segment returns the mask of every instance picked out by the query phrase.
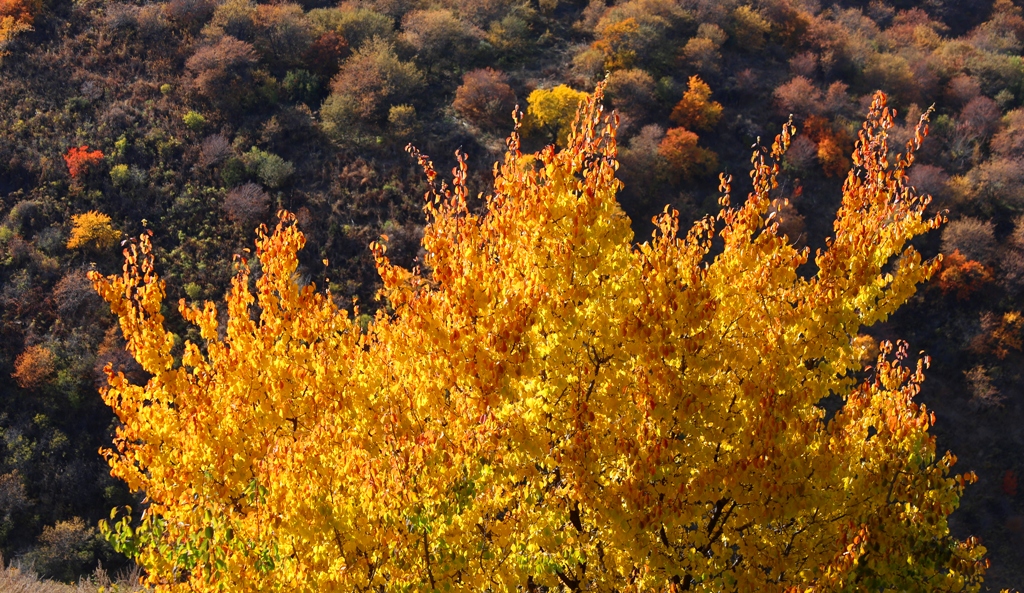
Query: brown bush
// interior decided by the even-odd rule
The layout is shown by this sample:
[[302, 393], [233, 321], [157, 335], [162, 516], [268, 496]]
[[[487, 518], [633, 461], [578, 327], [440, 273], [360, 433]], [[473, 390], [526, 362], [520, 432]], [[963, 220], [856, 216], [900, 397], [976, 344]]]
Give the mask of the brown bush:
[[998, 125], [1001, 115], [998, 105], [994, 100], [984, 96], [979, 96], [970, 100], [961, 111], [958, 117], [958, 127], [962, 128], [968, 135], [978, 139], [986, 139], [994, 133]]
[[227, 106], [237, 105], [250, 91], [252, 80], [252, 71], [257, 62], [257, 57], [252, 45], [229, 36], [223, 36], [215, 44], [202, 47], [186, 61], [186, 68], [193, 74], [193, 83], [199, 92], [213, 102]]
[[778, 87], [773, 93], [778, 111], [783, 115], [793, 115], [800, 118], [820, 113], [822, 106], [822, 93], [808, 78], [801, 76], [796, 76], [786, 83]]
[[113, 373], [123, 373], [127, 380], [134, 384], [140, 385], [145, 384], [149, 377], [142, 367], [128, 351], [126, 343], [119, 327], [115, 325], [108, 328], [96, 354], [96, 363], [93, 371], [97, 386], [107, 385], [107, 376], [105, 370], [108, 364]]
[[207, 167], [215, 165], [233, 155], [233, 149], [226, 137], [220, 134], [214, 134], [205, 139], [202, 144], [200, 152], [200, 164]]
[[256, 49], [267, 62], [279, 68], [300, 66], [304, 54], [308, 49], [313, 40], [311, 24], [306, 17], [302, 7], [295, 3], [279, 2], [277, 3], [261, 4], [257, 7], [256, 20], [257, 31], [253, 42]]
[[482, 31], [461, 19], [449, 10], [444, 9], [412, 10], [402, 20], [402, 39], [417, 52], [416, 58], [428, 71], [432, 71], [435, 65], [464, 63], [474, 53], [483, 35]]
[[682, 56], [684, 60], [700, 73], [705, 74], [715, 74], [719, 72], [722, 56], [719, 50], [719, 45], [712, 40], [706, 37], [694, 37], [689, 40], [682, 49]]
[[656, 108], [657, 101], [655, 95], [656, 84], [654, 78], [644, 70], [638, 69], [617, 70], [609, 75], [605, 89], [605, 95], [615, 109], [637, 121], [641, 121], [649, 116], [650, 112]]
[[250, 182], [229, 191], [222, 206], [229, 219], [247, 230], [252, 228], [267, 214], [270, 203], [270, 197], [259, 185]]
[[74, 579], [87, 565], [95, 562], [95, 529], [87, 526], [81, 518], [75, 517], [69, 521], [58, 521], [54, 526], [46, 526], [38, 539], [40, 546], [27, 556], [36, 571], [46, 577], [67, 582]]
[[958, 251], [970, 260], [986, 263], [990, 261], [996, 244], [994, 234], [994, 226], [992, 222], [984, 221], [971, 217], [966, 217], [950, 222], [942, 231], [942, 253], [949, 254]]
[[790, 72], [797, 77], [803, 77], [811, 80], [817, 73], [818, 63], [817, 56], [812, 52], [802, 52], [790, 58], [789, 62]]
[[20, 387], [26, 389], [34, 389], [42, 386], [48, 381], [55, 371], [55, 362], [53, 352], [44, 346], [34, 345], [26, 348], [15, 360], [15, 371], [12, 376]]
[[340, 35], [333, 31], [327, 31], [315, 39], [307, 49], [303, 57], [304, 64], [308, 70], [326, 80], [330, 80], [338, 72], [341, 62], [351, 54], [347, 41]]
[[961, 108], [966, 105], [973, 99], [977, 97], [981, 94], [981, 87], [979, 81], [974, 77], [964, 74], [959, 74], [951, 79], [945, 90], [945, 95], [948, 101], [954, 105]]
[[969, 403], [974, 409], [985, 410], [1002, 407], [1006, 399], [992, 382], [987, 369], [979, 365], [964, 373], [971, 398]]
[[818, 147], [816, 143], [804, 134], [795, 137], [785, 155], [785, 162], [790, 166], [798, 170], [807, 171], [811, 169], [817, 159]]
[[180, 29], [196, 32], [214, 14], [215, 4], [209, 0], [171, 0], [163, 5], [164, 16], [172, 25]]
[[327, 112], [322, 114], [326, 120], [338, 114], [333, 123], [337, 126], [362, 122], [371, 122], [383, 119], [391, 105], [403, 103], [412, 99], [424, 83], [423, 74], [411, 63], [401, 61], [390, 43], [377, 37], [361, 48], [346, 61], [331, 83], [332, 96], [329, 100], [341, 108], [344, 113], [334, 114], [330, 110], [330, 106], [324, 105]]
[[937, 198], [943, 196], [947, 192], [946, 185], [949, 180], [949, 175], [940, 167], [934, 165], [922, 164], [915, 164], [909, 171], [909, 182], [917, 191], [919, 195], [930, 195]]
[[453, 107], [461, 116], [478, 126], [491, 129], [512, 128], [512, 111], [516, 104], [516, 95], [508, 83], [508, 78], [503, 72], [489, 68], [470, 71], [463, 75], [463, 82], [456, 91]]
[[778, 236], [784, 236], [788, 238], [789, 242], [797, 246], [802, 246], [805, 241], [806, 220], [787, 199], [776, 199], [772, 201], [767, 214], [771, 219], [771, 223], [777, 224], [776, 232]]
[[1003, 129], [994, 136], [990, 144], [992, 151], [1004, 157], [1017, 157], [1024, 156], [1024, 109], [1015, 109], [1006, 114], [1003, 120]]
[[81, 270], [73, 270], [65, 275], [55, 286], [53, 290], [53, 298], [56, 304], [58, 313], [62, 318], [70, 322], [78, 321], [96, 311], [101, 309], [102, 301], [94, 289], [85, 272]]

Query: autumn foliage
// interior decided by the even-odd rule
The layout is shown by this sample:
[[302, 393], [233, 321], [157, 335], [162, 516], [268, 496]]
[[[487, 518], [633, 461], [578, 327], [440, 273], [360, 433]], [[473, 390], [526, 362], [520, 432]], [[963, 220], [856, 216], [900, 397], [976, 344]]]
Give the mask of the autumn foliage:
[[[651, 239], [637, 245], [617, 196], [615, 130], [600, 116], [600, 91], [587, 100], [563, 151], [549, 146], [527, 167], [514, 134], [483, 213], [469, 207], [464, 158], [451, 185], [439, 184], [427, 158], [419, 156], [435, 189], [427, 195], [423, 271], [393, 265], [383, 243], [372, 247], [387, 304], [364, 329], [326, 293], [294, 280], [304, 239], [290, 214], [257, 240], [258, 276], [241, 260], [223, 318], [213, 303], [178, 310], [199, 329], [204, 345], [186, 342], [178, 360], [163, 316], [164, 283], [156, 276], [149, 235], [129, 247], [123, 275], [91, 278], [119, 318], [129, 349], [153, 379], [140, 386], [109, 370], [105, 400], [123, 421], [108, 457], [113, 473], [149, 499], [141, 526], [115, 525], [110, 538], [143, 565], [158, 591], [269, 591], [436, 590], [701, 591], [978, 590], [986, 564], [980, 544], [951, 537], [946, 520], [971, 476], [950, 475], [955, 456], [936, 454], [932, 413], [915, 401], [927, 362], [910, 362], [906, 345], [883, 344], [873, 372], [862, 383], [858, 329], [890, 316], [936, 269], [908, 241], [940, 223], [924, 217], [926, 202], [902, 184], [921, 134], [892, 162], [886, 137], [893, 120], [880, 93], [864, 125], [830, 244], [815, 255], [817, 273], [808, 279], [797, 272], [811, 252], [796, 249], [767, 222], [777, 165], [794, 129], [788, 125], [770, 151], [759, 148], [753, 159], [753, 191], [742, 205], [730, 206], [726, 178], [722, 211], [680, 234], [678, 214], [665, 210]], [[842, 408], [828, 421], [819, 401], [841, 393]], [[716, 234], [722, 243], [713, 259], [709, 254]]]
[[980, 262], [968, 259], [957, 250], [945, 257], [938, 278], [938, 286], [944, 294], [954, 294], [958, 300], [966, 300], [993, 281], [992, 270]]
[[15, 360], [15, 371], [12, 376], [20, 387], [27, 389], [38, 388], [48, 380], [55, 371], [54, 356], [51, 350], [44, 346], [34, 345], [26, 348]]
[[112, 227], [111, 218], [107, 215], [97, 211], [90, 211], [72, 217], [73, 224], [70, 237], [67, 243], [67, 249], [73, 249], [90, 248], [98, 250], [106, 249], [113, 246], [121, 237], [121, 233]]
[[71, 147], [63, 157], [69, 173], [72, 178], [77, 178], [84, 174], [91, 167], [101, 162], [105, 155], [100, 150], [94, 150], [90, 151], [87, 145], [77, 147]]
[[670, 117], [675, 123], [692, 130], [709, 130], [717, 124], [722, 115], [723, 107], [720, 103], [710, 100], [711, 90], [709, 86], [697, 76], [691, 76], [688, 82], [688, 88], [679, 103], [674, 107]]

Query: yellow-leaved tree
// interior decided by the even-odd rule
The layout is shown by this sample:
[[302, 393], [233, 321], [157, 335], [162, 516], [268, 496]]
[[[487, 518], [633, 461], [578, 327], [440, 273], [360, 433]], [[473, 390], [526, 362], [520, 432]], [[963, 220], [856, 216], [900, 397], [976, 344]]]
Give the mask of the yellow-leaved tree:
[[[129, 248], [123, 275], [91, 278], [118, 316], [132, 354], [153, 377], [143, 386], [110, 372], [104, 398], [123, 422], [108, 456], [113, 474], [147, 495], [148, 505], [134, 530], [126, 518], [107, 529], [110, 539], [139, 562], [158, 591], [524, 591], [977, 591], [987, 564], [980, 544], [951, 537], [946, 523], [969, 476], [951, 476], [952, 454], [936, 455], [930, 411], [916, 401], [925, 363], [908, 361], [906, 345], [885, 345], [863, 383], [855, 380], [863, 351], [853, 345], [860, 329], [888, 317], [935, 269], [908, 242], [939, 223], [923, 217], [926, 202], [904, 184], [920, 132], [894, 164], [885, 138], [893, 117], [878, 94], [862, 132], [828, 249], [815, 254], [812, 278], [797, 272], [811, 255], [780, 238], [768, 215], [777, 162], [794, 129], [788, 125], [771, 150], [758, 150], [753, 159], [754, 192], [742, 204], [700, 221], [680, 236], [674, 211], [658, 216], [655, 236], [638, 245], [617, 202], [615, 126], [601, 118], [600, 91], [585, 103], [564, 151], [549, 147], [528, 162], [513, 134], [483, 215], [467, 208], [466, 165], [427, 197], [423, 271], [393, 266], [382, 243], [373, 246], [387, 304], [364, 330], [324, 292], [296, 283], [297, 253], [305, 241], [290, 215], [256, 241], [261, 273], [253, 280], [244, 264], [228, 295], [226, 317], [212, 304], [178, 307], [204, 339], [177, 352], [160, 311], [165, 287], [155, 274], [148, 236]], [[821, 402], [839, 398], [839, 410], [828, 418]], [[712, 234], [721, 237], [721, 250], [711, 255]], [[432, 184], [437, 176], [421, 156]]]

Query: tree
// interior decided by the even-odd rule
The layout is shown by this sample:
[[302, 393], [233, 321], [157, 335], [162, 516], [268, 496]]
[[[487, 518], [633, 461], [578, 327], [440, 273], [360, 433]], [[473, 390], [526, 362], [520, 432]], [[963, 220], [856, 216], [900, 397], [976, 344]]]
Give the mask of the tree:
[[[156, 275], [148, 234], [129, 247], [123, 275], [91, 278], [120, 320], [130, 350], [153, 379], [139, 386], [110, 371], [104, 397], [121, 419], [114, 448], [106, 452], [113, 474], [147, 495], [149, 505], [135, 530], [123, 519], [109, 537], [145, 567], [150, 582], [163, 591], [539, 590], [590, 591], [977, 590], [985, 570], [984, 549], [974, 540], [956, 541], [946, 522], [970, 476], [951, 476], [952, 454], [936, 455], [932, 413], [915, 400], [927, 361], [908, 361], [908, 345], [887, 345], [862, 383], [858, 329], [890, 316], [938, 266], [924, 261], [909, 241], [940, 223], [923, 217], [926, 203], [902, 184], [916, 144], [891, 161], [886, 136], [894, 121], [880, 94], [871, 106], [829, 246], [815, 256], [815, 276], [798, 274], [811, 252], [793, 248], [766, 219], [778, 161], [793, 131], [788, 125], [772, 149], [756, 151], [751, 196], [739, 207], [729, 207], [727, 178], [722, 212], [678, 235], [679, 216], [666, 209], [652, 238], [636, 246], [628, 219], [617, 205], [615, 129], [600, 115], [600, 89], [587, 102], [564, 151], [549, 146], [528, 161], [513, 134], [484, 211], [470, 208], [465, 158], [460, 158], [453, 182], [427, 194], [422, 272], [392, 265], [383, 243], [372, 246], [387, 303], [364, 328], [328, 294], [294, 280], [304, 238], [286, 213], [273, 233], [258, 233], [259, 277], [241, 259], [223, 322], [214, 303], [178, 309], [199, 330], [205, 345], [187, 342], [179, 352], [163, 322], [164, 283]], [[837, 393], [843, 400], [831, 419], [819, 403]], [[422, 155], [431, 184], [437, 175]]]
[[252, 44], [224, 35], [215, 44], [202, 47], [186, 61], [186, 67], [194, 76], [193, 83], [199, 92], [211, 101], [230, 109], [242, 102], [251, 92], [253, 85], [253, 70], [257, 63], [257, 57]]
[[556, 142], [560, 146], [565, 146], [579, 105], [588, 98], [588, 94], [563, 84], [549, 89], [537, 89], [531, 92], [527, 99], [528, 106], [524, 126], [527, 131], [541, 131], [546, 132], [552, 141]]
[[231, 190], [226, 196], [222, 207], [229, 219], [243, 227], [248, 231], [266, 215], [270, 204], [270, 196], [257, 184], [250, 182]]
[[360, 49], [345, 62], [331, 83], [332, 94], [324, 105], [321, 114], [328, 131], [342, 133], [346, 127], [368, 122], [376, 122], [384, 119], [392, 105], [412, 100], [424, 83], [424, 76], [413, 63], [401, 61], [395, 52], [393, 45], [379, 38], [375, 38]]
[[91, 167], [101, 162], [105, 155], [100, 150], [94, 150], [90, 151], [87, 145], [77, 147], [71, 147], [63, 157], [70, 175], [73, 179], [79, 177], [83, 174]]
[[512, 112], [516, 105], [516, 96], [508, 81], [507, 75], [502, 72], [489, 68], [470, 71], [463, 75], [463, 82], [456, 91], [453, 107], [458, 113], [476, 125], [492, 129], [506, 129], [512, 120]]
[[7, 55], [6, 48], [18, 34], [31, 30], [36, 14], [41, 9], [41, 3], [37, 0], [0, 0], [0, 59]]
[[697, 130], [708, 130], [714, 127], [721, 118], [723, 106], [716, 101], [711, 101], [711, 88], [698, 76], [690, 76], [688, 83], [688, 87], [679, 103], [675, 106], [670, 116], [673, 121], [684, 127]]
[[612, 106], [622, 114], [626, 115], [634, 121], [642, 121], [657, 109], [656, 82], [650, 74], [640, 69], [624, 69], [612, 72], [607, 76], [605, 90], [606, 95]]
[[73, 249], [90, 248], [98, 250], [103, 250], [112, 247], [121, 237], [121, 232], [113, 228], [111, 224], [111, 218], [107, 215], [94, 210], [71, 217], [73, 225], [70, 238], [67, 243], [67, 249]]
[[402, 22], [402, 39], [416, 51], [416, 57], [429, 73], [433, 71], [435, 65], [465, 64], [476, 51], [483, 33], [479, 30], [457, 17], [452, 11], [443, 9], [433, 10], [414, 10], [405, 15]]
[[682, 127], [668, 129], [659, 146], [658, 151], [668, 164], [669, 177], [675, 181], [684, 180], [688, 181], [696, 177], [713, 173], [718, 164], [717, 155], [712, 151], [698, 146], [699, 135]]
[[27, 389], [37, 389], [46, 383], [52, 376], [55, 371], [54, 356], [51, 350], [45, 346], [33, 345], [26, 348], [15, 360], [15, 372], [11, 374], [20, 388]]
[[820, 90], [808, 79], [802, 76], [795, 76], [791, 80], [777, 88], [773, 93], [778, 111], [784, 115], [795, 115], [801, 117], [818, 114], [821, 110], [822, 95]]

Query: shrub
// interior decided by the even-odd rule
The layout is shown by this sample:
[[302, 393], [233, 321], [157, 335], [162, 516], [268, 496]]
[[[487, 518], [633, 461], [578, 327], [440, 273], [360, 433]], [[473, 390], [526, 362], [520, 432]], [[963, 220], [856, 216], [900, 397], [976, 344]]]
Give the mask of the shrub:
[[964, 373], [967, 382], [968, 390], [971, 395], [970, 404], [973, 408], [983, 410], [1002, 407], [1006, 399], [993, 383], [986, 368], [981, 365], [977, 365]]
[[388, 130], [391, 135], [397, 138], [406, 138], [414, 134], [417, 128], [416, 111], [414, 107], [410, 105], [395, 105], [390, 108], [388, 118]]
[[99, 311], [102, 304], [92, 287], [85, 272], [81, 270], [73, 270], [63, 276], [54, 287], [53, 296], [59, 316], [69, 322], [80, 321], [91, 317], [92, 313]]
[[718, 165], [717, 156], [714, 152], [698, 146], [699, 135], [682, 127], [669, 128], [659, 144], [658, 153], [667, 163], [669, 177], [674, 181], [687, 180], [714, 173]]
[[55, 373], [55, 357], [49, 348], [39, 345], [33, 345], [27, 347], [15, 360], [15, 372], [11, 374], [20, 388], [27, 389], [37, 389], [47, 383]]
[[48, 578], [65, 581], [74, 580], [89, 565], [95, 563], [95, 551], [96, 545], [95, 528], [87, 527], [81, 518], [76, 517], [69, 521], [58, 521], [54, 526], [45, 526], [39, 538], [39, 545], [27, 558], [39, 574]]
[[339, 8], [312, 9], [307, 15], [321, 34], [332, 31], [341, 36], [352, 50], [357, 51], [376, 39], [386, 44], [392, 43], [395, 39], [395, 23], [391, 17], [365, 7], [357, 7], [349, 3], [343, 3]]
[[720, 64], [722, 57], [718, 47], [721, 47], [712, 40], [705, 37], [692, 37], [684, 46], [681, 52], [682, 58], [697, 71], [704, 74], [717, 74], [720, 69]]
[[279, 2], [268, 4], [259, 4], [256, 13], [257, 34], [253, 42], [256, 49], [273, 68], [283, 69], [300, 65], [313, 40], [312, 28], [302, 9], [298, 4], [286, 2]]
[[281, 187], [294, 172], [294, 165], [275, 154], [260, 150], [253, 146], [250, 151], [241, 157], [248, 170], [254, 174], [268, 186], [275, 189]]
[[790, 167], [799, 171], [810, 171], [814, 165], [817, 158], [818, 151], [818, 147], [816, 143], [805, 135], [802, 134], [795, 137], [789, 149], [785, 155], [785, 163]]
[[337, 74], [341, 62], [351, 54], [347, 41], [340, 35], [334, 31], [327, 31], [315, 39], [307, 49], [303, 57], [306, 68], [327, 82]]
[[297, 70], [288, 70], [282, 83], [282, 87], [290, 100], [304, 103], [309, 106], [315, 106], [320, 93], [320, 82], [315, 75], [308, 71], [303, 69]]
[[163, 5], [163, 12], [166, 19], [175, 27], [192, 32], [197, 31], [213, 16], [216, 6], [211, 0], [170, 0]]
[[786, 83], [777, 88], [773, 93], [778, 111], [784, 115], [792, 115], [801, 118], [820, 113], [822, 108], [822, 97], [821, 92], [808, 78], [801, 76], [796, 76]]
[[966, 300], [982, 289], [993, 281], [993, 276], [990, 269], [977, 261], [969, 260], [958, 251], [953, 251], [944, 258], [941, 270], [938, 276], [938, 286], [945, 295], [954, 294], [958, 300]]
[[222, 207], [230, 220], [247, 230], [252, 228], [267, 214], [270, 204], [270, 197], [260, 186], [254, 183], [247, 183], [229, 191], [223, 203]]
[[1024, 157], [1024, 109], [1015, 109], [1006, 114], [1003, 120], [1003, 128], [992, 139], [990, 146], [993, 152], [1003, 157]]
[[512, 123], [512, 112], [516, 105], [516, 96], [509, 84], [507, 76], [502, 72], [489, 68], [468, 71], [463, 76], [463, 81], [456, 91], [453, 107], [460, 115], [475, 125], [489, 129], [509, 129]]
[[191, 109], [183, 116], [182, 120], [189, 129], [193, 131], [199, 131], [206, 125], [206, 118], [200, 113]]
[[697, 76], [690, 76], [688, 83], [688, 87], [681, 100], [674, 107], [670, 117], [672, 121], [686, 128], [697, 130], [709, 130], [715, 126], [721, 118], [723, 107], [720, 103], [710, 100], [711, 90], [709, 86]]
[[322, 113], [325, 123], [336, 128], [354, 124], [379, 122], [385, 117], [391, 105], [412, 101], [424, 83], [423, 75], [412, 63], [400, 61], [391, 43], [376, 38], [347, 59], [331, 83], [332, 94], [329, 100], [343, 107], [343, 111], [332, 115], [330, 111], [326, 114]]
[[615, 109], [638, 121], [648, 118], [651, 112], [657, 108], [657, 100], [655, 94], [656, 84], [654, 78], [645, 71], [638, 69], [625, 69], [614, 71], [607, 76], [606, 95]]
[[200, 156], [200, 164], [207, 167], [215, 165], [221, 162], [234, 154], [231, 144], [226, 137], [220, 134], [215, 134], [206, 138], [201, 145]]
[[87, 145], [70, 148], [63, 157], [69, 173], [72, 178], [78, 178], [94, 166], [102, 161], [104, 155], [101, 151], [97, 150], [90, 151]]
[[948, 174], [940, 167], [934, 165], [922, 164], [917, 164], [910, 170], [909, 177], [910, 184], [915, 188], [920, 195], [930, 195], [939, 199], [947, 193], [947, 184], [950, 178]]
[[764, 45], [772, 25], [756, 10], [748, 6], [741, 6], [732, 11], [732, 26], [730, 31], [737, 47], [744, 51], [755, 52], [760, 51]]
[[89, 211], [83, 214], [73, 215], [72, 220], [72, 228], [71, 235], [67, 243], [67, 249], [76, 249], [89, 248], [97, 250], [104, 250], [114, 246], [121, 237], [121, 232], [112, 227], [110, 217], [97, 211]]
[[991, 312], [984, 312], [981, 317], [981, 331], [972, 343], [972, 349], [981, 354], [990, 354], [1001, 360], [1005, 359], [1012, 350], [1020, 351], [1024, 345], [1022, 341], [1022, 332], [1024, 332], [1024, 316], [1018, 311], [1009, 311], [1000, 316]]
[[257, 18], [257, 5], [251, 0], [225, 0], [217, 6], [209, 23], [204, 30], [204, 34], [209, 38], [216, 39], [226, 36], [246, 42], [251, 42], [257, 37], [257, 27], [255, 22]]
[[131, 177], [128, 165], [124, 164], [113, 165], [110, 171], [110, 177], [113, 184], [117, 187], [123, 187], [129, 184]]
[[193, 74], [193, 83], [200, 94], [216, 104], [230, 108], [238, 105], [246, 99], [253, 90], [253, 70], [257, 62], [257, 57], [252, 45], [229, 36], [223, 36], [215, 44], [202, 47], [186, 61], [186, 69]]
[[957, 107], [963, 108], [972, 100], [981, 95], [981, 88], [980, 84], [976, 78], [965, 74], [959, 74], [950, 79], [945, 91], [945, 95], [948, 101]]
[[984, 263], [990, 262], [996, 245], [993, 222], [987, 221], [982, 221], [976, 218], [966, 217], [950, 222], [942, 231], [942, 252], [947, 255], [957, 251], [968, 259]]
[[483, 36], [483, 32], [463, 21], [448, 9], [431, 9], [429, 10], [414, 10], [405, 15], [402, 22], [402, 39], [416, 51], [416, 59], [430, 72], [434, 70], [435, 65], [442, 66], [449, 64], [463, 64], [470, 60], [475, 53]]
[[987, 97], [979, 96], [970, 100], [961, 111], [957, 119], [958, 127], [962, 128], [967, 134], [978, 140], [986, 140], [995, 132], [1001, 116], [1001, 112], [996, 102]]

